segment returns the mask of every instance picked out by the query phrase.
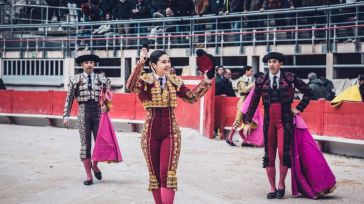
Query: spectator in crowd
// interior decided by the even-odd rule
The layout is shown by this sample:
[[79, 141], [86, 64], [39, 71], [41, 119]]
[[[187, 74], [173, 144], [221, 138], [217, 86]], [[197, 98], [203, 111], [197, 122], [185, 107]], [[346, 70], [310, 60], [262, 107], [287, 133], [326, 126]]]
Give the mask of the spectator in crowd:
[[72, 22], [77, 22], [78, 20], [78, 11], [74, 9], [78, 8], [77, 7], [77, 0], [67, 0], [67, 6], [69, 9], [69, 21]]
[[[244, 3], [244, 11], [251, 11], [255, 12], [258, 11], [263, 12], [265, 7], [266, 7], [267, 0], [246, 0]], [[251, 17], [247, 17], [248, 23], [248, 27], [254, 29], [259, 28], [264, 26], [265, 17], [263, 16], [249, 16]], [[261, 39], [265, 37], [264, 36], [263, 34], [257, 34], [256, 37], [257, 38]], [[248, 40], [252, 40], [253, 35], [249, 35], [249, 36]]]
[[335, 99], [335, 95], [333, 82], [327, 79], [326, 78], [325, 76], [321, 76], [320, 79], [323, 83], [323, 85], [325, 89], [325, 99], [331, 101], [334, 97]]
[[[278, 9], [288, 8], [289, 6], [289, 5], [287, 0], [267, 0], [267, 10]], [[285, 20], [286, 14], [275, 14], [273, 16], [275, 20], [275, 26], [277, 27], [281, 27], [286, 25], [286, 18]]]
[[192, 16], [194, 13], [194, 2], [191, 0], [172, 0], [171, 5], [171, 9], [173, 10], [174, 14], [174, 16]]
[[87, 19], [84, 21], [97, 21], [101, 20], [102, 11], [101, 10], [97, 1], [94, 0], [86, 3], [82, 3], [81, 6], [81, 12], [86, 15]]
[[362, 100], [363, 103], [364, 101], [364, 75], [360, 75], [358, 81], [359, 85], [359, 89]]
[[195, 0], [195, 14], [201, 16], [205, 14], [208, 14], [209, 12], [209, 0]]
[[231, 70], [229, 69], [225, 69], [224, 72], [223, 77], [217, 82], [216, 87], [215, 95], [220, 96], [236, 97], [236, 95], [233, 89], [231, 79]]
[[[112, 11], [113, 13], [114, 19], [119, 20], [127, 20], [131, 19], [132, 15], [132, 11], [134, 7], [134, 6], [131, 0], [117, 0], [116, 4], [113, 9]], [[118, 32], [121, 34], [129, 34], [130, 32], [130, 24], [128, 23], [123, 23], [118, 25]]]
[[[99, 35], [103, 35], [111, 32], [111, 25], [109, 24], [103, 24], [105, 25], [101, 25], [100, 27], [93, 31], [93, 34]], [[105, 20], [108, 21], [112, 20], [111, 19], [111, 14], [109, 13], [108, 12], [105, 16]]]
[[319, 79], [318, 79], [316, 74], [312, 72], [308, 74], [309, 83], [308, 84], [313, 91], [312, 100], [317, 100], [321, 98], [324, 98], [325, 100], [325, 88], [322, 81]]
[[132, 18], [135, 19], [139, 19], [148, 18], [150, 17], [150, 13], [149, 11], [150, 7], [148, 3], [144, 0], [137, 0], [137, 2], [133, 10], [132, 11]]
[[175, 75], [176, 73], [176, 69], [173, 67], [171, 67], [169, 72], [171, 75]]
[[216, 71], [216, 75], [215, 79], [216, 83], [221, 79], [222, 79], [224, 73], [224, 69], [225, 70], [223, 66], [218, 66]]
[[164, 12], [168, 6], [168, 4], [169, 0], [151, 0], [151, 12], [154, 16], [155, 11], [156, 12], [163, 14], [164, 14]]
[[[225, 5], [226, 12], [225, 12], [227, 15], [231, 13], [243, 12], [244, 10], [244, 2], [247, 0], [226, 0]], [[239, 32], [240, 30], [240, 28], [244, 27], [240, 24], [244, 23], [242, 22], [240, 17], [234, 17], [236, 18], [231, 18], [227, 19], [230, 21], [234, 21], [231, 24], [232, 31], [235, 32]], [[240, 35], [236, 34], [235, 36], [234, 34], [234, 41], [240, 43]]]
[[[225, 7], [227, 9], [226, 14], [242, 12], [244, 11], [244, 5], [247, 0], [226, 0]], [[242, 22], [235, 22], [232, 24], [232, 28], [235, 30], [237, 30], [241, 28], [242, 26], [239, 24]], [[240, 19], [241, 18], [237, 18], [233, 20], [235, 21]]]
[[[193, 16], [194, 14], [194, 5], [195, 7], [193, 0], [172, 0], [171, 3], [171, 9], [173, 10], [174, 16], [178, 17], [187, 16]], [[190, 26], [189, 21], [184, 21], [181, 19], [182, 20], [176, 24], [178, 24], [176, 27], [176, 32], [180, 34], [188, 34], [188, 33], [190, 30]], [[181, 37], [176, 39], [180, 42], [182, 42], [181, 43], [186, 41], [186, 39], [185, 37], [184, 39], [182, 35]]]
[[[83, 13], [85, 17], [84, 21], [97, 21], [101, 20], [101, 16], [102, 12], [100, 8], [99, 9], [99, 4], [98, 0], [89, 0], [91, 1], [84, 0], [80, 0], [82, 1], [81, 6], [81, 12]], [[81, 47], [84, 46], [84, 50], [88, 50], [89, 49], [90, 41], [87, 39], [92, 35], [93, 27], [94, 26], [85, 26], [80, 30], [82, 30], [80, 34], [76, 35], [78, 39], [84, 39], [86, 40], [81, 40], [76, 42], [81, 46], [79, 49], [83, 49]]]
[[102, 12], [102, 17], [105, 18], [107, 13], [112, 13], [112, 11], [115, 6], [117, 2], [117, 0], [99, 0], [101, 1], [100, 6], [100, 8]]
[[[149, 18], [150, 16], [150, 7], [148, 3], [144, 0], [137, 0], [137, 2], [134, 9], [132, 11], [132, 18], [134, 19], [138, 19]], [[137, 33], [143, 34], [147, 33], [147, 31], [146, 24], [137, 24]]]
[[[46, 0], [46, 2], [51, 8], [49, 8], [48, 13], [47, 19], [51, 21], [54, 14], [56, 17], [57, 21], [59, 21], [60, 23], [61, 19], [60, 10], [56, 8], [52, 8], [55, 7], [59, 7], [61, 6], [60, 3], [61, 3], [60, 0]], [[59, 27], [58, 30], [61, 31], [63, 30], [62, 27]]]
[[209, 12], [212, 14], [219, 15], [223, 15], [226, 10], [225, 7], [225, 0], [209, 0]]

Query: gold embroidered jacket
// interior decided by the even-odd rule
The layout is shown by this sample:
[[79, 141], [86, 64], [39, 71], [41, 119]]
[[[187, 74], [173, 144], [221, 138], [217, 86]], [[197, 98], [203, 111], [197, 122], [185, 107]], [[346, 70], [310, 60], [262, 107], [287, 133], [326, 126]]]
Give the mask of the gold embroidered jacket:
[[145, 73], [143, 70], [144, 65], [138, 62], [135, 67], [130, 76], [127, 82], [126, 87], [131, 91], [137, 93], [145, 109], [149, 108], [166, 107], [177, 107], [177, 96], [181, 98], [186, 102], [193, 103], [199, 100], [208, 90], [211, 84], [203, 80], [192, 90], [188, 89], [180, 78], [175, 75], [167, 74], [166, 77], [166, 88], [162, 91], [159, 81], [156, 78], [153, 73]]

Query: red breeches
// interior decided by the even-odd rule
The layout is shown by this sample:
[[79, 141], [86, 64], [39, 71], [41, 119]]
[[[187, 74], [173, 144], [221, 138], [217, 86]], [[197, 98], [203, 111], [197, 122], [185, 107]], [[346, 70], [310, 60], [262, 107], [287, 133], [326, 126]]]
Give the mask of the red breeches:
[[144, 129], [142, 143], [143, 152], [148, 164], [148, 168], [150, 176], [151, 184], [154, 176], [155, 176], [157, 183], [150, 185], [150, 190], [161, 187], [166, 188], [176, 188], [176, 171], [179, 154], [180, 139], [179, 134], [174, 131], [177, 127], [176, 126], [175, 120], [172, 108], [154, 108], [147, 110], [149, 114]]
[[280, 164], [283, 165], [283, 156], [284, 134], [284, 130], [281, 118], [282, 117], [281, 110], [281, 104], [279, 103], [271, 103], [269, 109], [269, 116], [268, 137], [268, 154], [269, 160], [268, 167], [274, 167], [275, 165], [275, 161], [277, 149], [278, 146], [278, 153], [280, 161]]

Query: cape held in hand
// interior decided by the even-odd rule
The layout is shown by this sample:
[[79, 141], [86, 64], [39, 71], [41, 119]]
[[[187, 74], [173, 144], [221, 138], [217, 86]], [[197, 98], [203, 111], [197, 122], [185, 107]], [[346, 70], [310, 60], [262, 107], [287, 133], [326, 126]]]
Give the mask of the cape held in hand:
[[[92, 160], [96, 161], [112, 163], [117, 162], [122, 162], [122, 156], [119, 147], [115, 132], [110, 118], [107, 111], [101, 114], [98, 132], [92, 157]], [[109, 110], [112, 106], [111, 99], [113, 94], [109, 91], [104, 89], [100, 95], [100, 101], [104, 102]]]

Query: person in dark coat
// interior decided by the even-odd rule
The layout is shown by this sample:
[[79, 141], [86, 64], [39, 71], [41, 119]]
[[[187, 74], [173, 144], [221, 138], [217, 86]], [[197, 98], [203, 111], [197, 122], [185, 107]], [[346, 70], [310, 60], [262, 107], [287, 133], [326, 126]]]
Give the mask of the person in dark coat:
[[[263, 62], [268, 64], [269, 73], [257, 78], [255, 82], [255, 89], [244, 121], [245, 125], [243, 131], [244, 138], [251, 134], [250, 133], [252, 119], [261, 98], [263, 99], [264, 115], [263, 129], [264, 137], [265, 154], [263, 158], [263, 166], [266, 170], [267, 175], [270, 186], [270, 191], [267, 195], [267, 199], [283, 198], [285, 194], [285, 180], [288, 170], [291, 166], [291, 149], [294, 130], [293, 120], [294, 116], [300, 113], [305, 109], [312, 97], [312, 89], [293, 73], [284, 71], [280, 69], [286, 57], [282, 53], [272, 52], [263, 57]], [[295, 89], [296, 88], [304, 94], [297, 106], [291, 107], [293, 100]], [[276, 186], [276, 172], [275, 163], [277, 148], [280, 162], [279, 170], [280, 176], [278, 186]]]
[[236, 95], [233, 89], [231, 79], [231, 71], [230, 69], [226, 69], [225, 68], [223, 77], [217, 82], [216, 86], [215, 95], [220, 96], [236, 97]]
[[364, 101], [364, 75], [360, 75], [358, 80], [360, 93], [362, 98], [363, 103]]
[[321, 76], [320, 79], [323, 83], [323, 85], [325, 89], [325, 99], [330, 101], [334, 99], [336, 95], [334, 91], [334, 86], [332, 81], [328, 80], [325, 76]]
[[102, 16], [104, 19], [107, 13], [111, 13], [117, 2], [116, 0], [101, 0], [100, 7], [100, 8], [102, 11]]
[[318, 79], [316, 74], [314, 73], [309, 73], [308, 76], [309, 82], [308, 84], [312, 90], [313, 91], [312, 100], [317, 100], [321, 98], [325, 99], [325, 90], [324, 83], [319, 79]]

